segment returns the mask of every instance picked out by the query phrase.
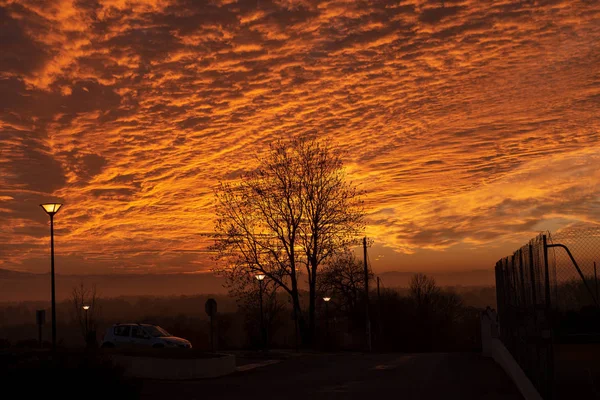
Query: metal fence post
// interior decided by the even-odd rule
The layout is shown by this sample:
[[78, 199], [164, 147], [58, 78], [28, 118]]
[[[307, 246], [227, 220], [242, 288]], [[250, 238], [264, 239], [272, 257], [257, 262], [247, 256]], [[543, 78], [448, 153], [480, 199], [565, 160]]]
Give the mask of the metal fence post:
[[536, 295], [537, 287], [535, 276], [534, 262], [533, 251], [533, 247], [531, 243], [529, 243], [529, 259], [530, 275], [532, 290], [532, 301], [534, 312], [536, 307], [537, 303]]
[[525, 284], [524, 270], [523, 259], [523, 251], [521, 248], [519, 251], [519, 269], [521, 282], [522, 300], [522, 305], [525, 309], [527, 305], [527, 300]]
[[518, 303], [518, 292], [517, 288], [518, 286], [517, 281], [517, 277], [515, 263], [515, 256], [514, 252], [511, 258], [511, 268], [512, 280], [513, 286], [514, 300], [513, 306], [516, 306]]
[[550, 278], [549, 274], [548, 253], [547, 239], [546, 235], [542, 235], [543, 245], [544, 266], [545, 282], [545, 287], [546, 307], [549, 311], [551, 307], [550, 290]]
[[545, 337], [546, 341], [546, 351], [547, 363], [545, 393], [543, 394], [545, 399], [552, 399], [553, 395], [554, 379], [554, 358], [552, 338], [551, 300], [550, 295], [551, 291], [550, 286], [550, 281], [548, 257], [548, 252], [547, 235], [542, 235], [543, 246], [544, 262], [545, 284], [546, 308], [546, 319], [544, 329], [549, 337]]

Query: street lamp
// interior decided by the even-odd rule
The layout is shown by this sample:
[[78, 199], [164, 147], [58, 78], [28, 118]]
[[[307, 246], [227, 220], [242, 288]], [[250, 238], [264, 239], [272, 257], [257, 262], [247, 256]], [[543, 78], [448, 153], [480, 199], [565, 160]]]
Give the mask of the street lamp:
[[82, 307], [85, 312], [85, 338], [87, 344], [88, 338], [88, 311], [90, 308], [90, 306], [89, 305], [85, 305]]
[[265, 330], [264, 326], [263, 305], [263, 297], [262, 293], [263, 289], [263, 281], [267, 275], [263, 274], [258, 274], [254, 276], [258, 280], [259, 284], [260, 307], [260, 320], [261, 338], [263, 350], [266, 349]]
[[62, 205], [61, 203], [46, 203], [40, 205], [44, 210], [50, 217], [50, 223], [51, 231], [50, 229], [51, 243], [51, 302], [52, 324], [52, 350], [54, 354], [56, 351], [56, 318], [55, 295], [55, 284], [54, 261], [54, 238], [53, 219], [54, 215], [58, 212]]
[[331, 297], [323, 297], [323, 301], [325, 302], [325, 314], [326, 330], [325, 343], [326, 347], [328, 347], [329, 339], [329, 326], [328, 309], [328, 305], [331, 299]]

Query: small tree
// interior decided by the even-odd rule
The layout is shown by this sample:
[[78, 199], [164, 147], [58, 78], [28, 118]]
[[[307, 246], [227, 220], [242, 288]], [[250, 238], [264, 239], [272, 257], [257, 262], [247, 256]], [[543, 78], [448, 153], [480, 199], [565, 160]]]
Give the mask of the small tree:
[[415, 302], [418, 308], [431, 304], [436, 296], [439, 294], [440, 290], [436, 285], [435, 279], [426, 275], [421, 273], [416, 273], [411, 279], [409, 287], [410, 296]]
[[417, 329], [418, 335], [418, 339], [423, 349], [442, 345], [444, 340], [451, 340], [454, 326], [460, 317], [460, 312], [462, 308], [462, 302], [460, 297], [455, 293], [451, 291], [444, 291], [436, 285], [435, 279], [419, 272], [412, 277], [409, 288], [409, 297], [414, 304], [415, 316], [414, 324]]
[[[345, 250], [329, 260], [321, 272], [318, 281], [318, 292], [335, 298], [342, 311], [348, 315], [354, 313], [364, 295], [365, 280], [363, 263], [357, 258], [353, 252], [349, 250]], [[374, 276], [369, 270], [370, 280]]]
[[[96, 341], [97, 319], [100, 313], [100, 308], [95, 284], [91, 289], [85, 287], [82, 282], [80, 285], [73, 288], [71, 296], [72, 311], [72, 315], [80, 328], [85, 342], [87, 346], [95, 345]], [[88, 306], [87, 310], [83, 308]]]
[[[218, 257], [227, 266], [216, 269], [221, 273], [228, 274], [229, 269], [241, 269], [250, 275], [261, 273], [266, 275], [271, 281], [290, 295], [296, 316], [305, 342], [311, 342], [314, 336], [316, 300], [316, 285], [319, 268], [324, 262], [352, 242], [363, 228], [364, 211], [359, 190], [346, 180], [340, 155], [318, 140], [298, 140], [279, 142], [271, 146], [267, 155], [259, 160], [259, 165], [255, 170], [243, 176], [237, 184], [221, 184], [216, 191], [217, 216], [215, 249]], [[308, 320], [304, 316], [300, 307], [297, 275], [302, 268], [306, 271], [309, 289], [309, 301]]]
[[[259, 333], [262, 328], [257, 322], [261, 320], [259, 304], [261, 300], [260, 297], [262, 292], [264, 327], [267, 333], [267, 345], [279, 327], [280, 317], [284, 308], [282, 304], [277, 301], [278, 287], [277, 283], [267, 278], [263, 280], [263, 286], [261, 290], [257, 279], [242, 268], [235, 267], [227, 270], [225, 276], [229, 294], [235, 298], [239, 308], [245, 315], [247, 319], [246, 324], [248, 332]], [[249, 338], [253, 338], [253, 333]]]

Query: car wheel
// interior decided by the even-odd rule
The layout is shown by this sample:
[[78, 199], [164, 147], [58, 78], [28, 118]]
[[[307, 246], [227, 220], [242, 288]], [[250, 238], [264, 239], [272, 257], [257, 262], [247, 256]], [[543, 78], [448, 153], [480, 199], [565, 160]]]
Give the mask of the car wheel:
[[112, 343], [108, 342], [101, 344], [101, 348], [113, 348], [116, 346]]

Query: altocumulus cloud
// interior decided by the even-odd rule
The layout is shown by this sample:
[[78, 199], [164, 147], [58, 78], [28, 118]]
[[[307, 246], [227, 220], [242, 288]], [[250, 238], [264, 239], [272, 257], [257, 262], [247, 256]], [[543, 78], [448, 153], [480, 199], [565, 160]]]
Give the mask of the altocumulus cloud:
[[399, 252], [414, 253], [424, 249], [442, 251], [457, 245], [486, 246], [491, 242], [525, 239], [551, 219], [569, 223], [598, 221], [600, 74], [600, 5], [595, 1], [573, 0], [415, 0], [329, 1], [303, 0], [161, 0], [0, 1], [0, 217], [0, 267], [41, 271], [47, 244], [45, 218], [36, 207], [40, 201], [54, 196], [68, 203], [57, 222], [64, 268], [71, 272], [118, 270], [184, 271], [210, 265], [205, 251], [212, 226], [212, 188], [219, 179], [236, 179], [274, 139], [313, 134], [332, 140], [344, 151], [350, 177], [368, 190], [369, 236]]

